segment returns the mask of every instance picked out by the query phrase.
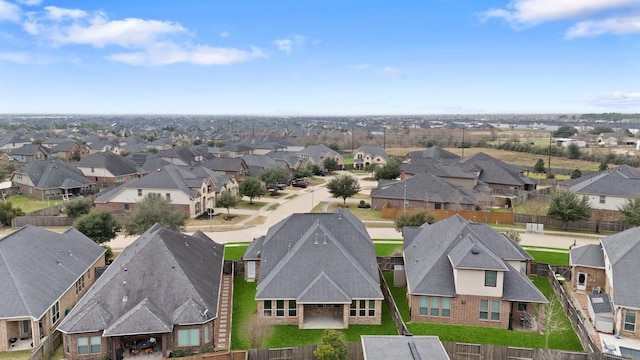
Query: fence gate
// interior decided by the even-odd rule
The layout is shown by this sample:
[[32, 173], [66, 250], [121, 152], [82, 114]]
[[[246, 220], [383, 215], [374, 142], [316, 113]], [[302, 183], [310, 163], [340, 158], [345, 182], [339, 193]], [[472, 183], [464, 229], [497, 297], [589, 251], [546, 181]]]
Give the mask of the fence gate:
[[472, 344], [456, 343], [455, 348], [455, 359], [460, 360], [471, 360], [482, 359], [481, 349], [481, 345], [477, 344]]

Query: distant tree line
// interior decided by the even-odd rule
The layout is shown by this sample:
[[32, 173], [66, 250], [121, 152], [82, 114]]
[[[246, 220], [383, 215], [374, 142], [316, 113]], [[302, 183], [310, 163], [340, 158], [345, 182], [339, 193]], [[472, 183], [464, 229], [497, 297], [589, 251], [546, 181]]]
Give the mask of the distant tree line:
[[595, 120], [618, 121], [625, 119], [640, 119], [640, 114], [636, 113], [636, 114], [609, 113], [603, 113], [599, 114], [591, 113], [586, 114], [582, 114], [579, 119]]

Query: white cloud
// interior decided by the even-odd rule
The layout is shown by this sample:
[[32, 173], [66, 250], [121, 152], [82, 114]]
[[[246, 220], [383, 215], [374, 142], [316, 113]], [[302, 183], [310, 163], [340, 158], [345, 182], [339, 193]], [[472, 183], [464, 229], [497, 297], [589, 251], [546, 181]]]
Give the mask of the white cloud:
[[71, 9], [61, 8], [54, 6], [48, 6], [44, 8], [47, 13], [47, 17], [53, 20], [61, 20], [67, 18], [73, 19], [77, 19], [82, 18], [88, 16], [88, 13], [85, 11], [77, 9]]
[[36, 6], [41, 4], [42, 2], [42, 0], [18, 0], [18, 3], [25, 5], [32, 6]]
[[507, 5], [505, 9], [490, 9], [480, 14], [480, 18], [484, 21], [494, 18], [501, 18], [508, 22], [513, 28], [518, 29], [536, 25], [545, 22], [580, 17], [594, 14], [602, 11], [627, 7], [637, 4], [638, 0], [514, 0]]
[[189, 63], [201, 65], [228, 65], [247, 61], [254, 58], [261, 58], [265, 56], [259, 48], [252, 47], [251, 52], [233, 48], [213, 47], [204, 45], [200, 45], [189, 48], [182, 47], [175, 44], [165, 43], [151, 48], [144, 51], [114, 54], [106, 57], [110, 61], [126, 63], [132, 65], [165, 65], [179, 63]]
[[636, 33], [640, 32], [640, 17], [613, 18], [597, 21], [582, 21], [574, 25], [566, 32], [565, 37], [569, 39], [580, 37], [585, 37], [596, 36], [608, 33], [617, 34], [623, 34]]
[[620, 107], [635, 106], [640, 105], [640, 92], [630, 93], [618, 92], [605, 93], [596, 95], [589, 95], [584, 98], [585, 102], [601, 106], [608, 107]]
[[226, 38], [230, 36], [230, 33], [226, 31], [221, 32], [219, 35], [221, 38]]
[[288, 54], [292, 53], [295, 47], [299, 47], [303, 45], [307, 40], [306, 36], [296, 35], [289, 38], [273, 40], [275, 41], [271, 42], [280, 50], [285, 52]]
[[16, 52], [7, 52], [5, 53], [0, 53], [0, 61], [4, 61], [16, 63], [21, 64], [27, 64], [32, 62], [32, 57], [28, 54]]
[[1, 0], [0, 1], [0, 21], [5, 20], [17, 22], [21, 19], [21, 9], [17, 5]]

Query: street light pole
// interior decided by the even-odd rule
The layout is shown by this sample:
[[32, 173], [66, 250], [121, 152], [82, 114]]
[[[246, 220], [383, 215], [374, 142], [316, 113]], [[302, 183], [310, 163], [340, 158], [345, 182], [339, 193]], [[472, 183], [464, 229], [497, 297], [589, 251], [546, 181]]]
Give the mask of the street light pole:
[[406, 211], [406, 181], [403, 185], [404, 189], [403, 194], [403, 213], [407, 212]]
[[313, 211], [314, 205], [314, 187], [312, 187], [311, 190], [312, 202], [311, 211]]

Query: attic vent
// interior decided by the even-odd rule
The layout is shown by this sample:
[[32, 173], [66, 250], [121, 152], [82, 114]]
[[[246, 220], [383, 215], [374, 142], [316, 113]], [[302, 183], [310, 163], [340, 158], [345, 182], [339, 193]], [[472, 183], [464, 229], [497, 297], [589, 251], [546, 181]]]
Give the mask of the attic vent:
[[124, 295], [122, 299], [122, 302], [127, 302], [128, 300], [128, 299], [127, 295]]
[[317, 244], [315, 245], [319, 244], [318, 241], [318, 233], [316, 233], [315, 236], [315, 240], [314, 244]]
[[159, 172], [162, 170], [159, 168], [155, 170], [158, 172]]
[[478, 249], [474, 248], [471, 250], [471, 253], [475, 255], [481, 254], [480, 253], [480, 251]]
[[323, 236], [323, 245], [326, 245], [327, 243], [327, 236], [325, 233]]

